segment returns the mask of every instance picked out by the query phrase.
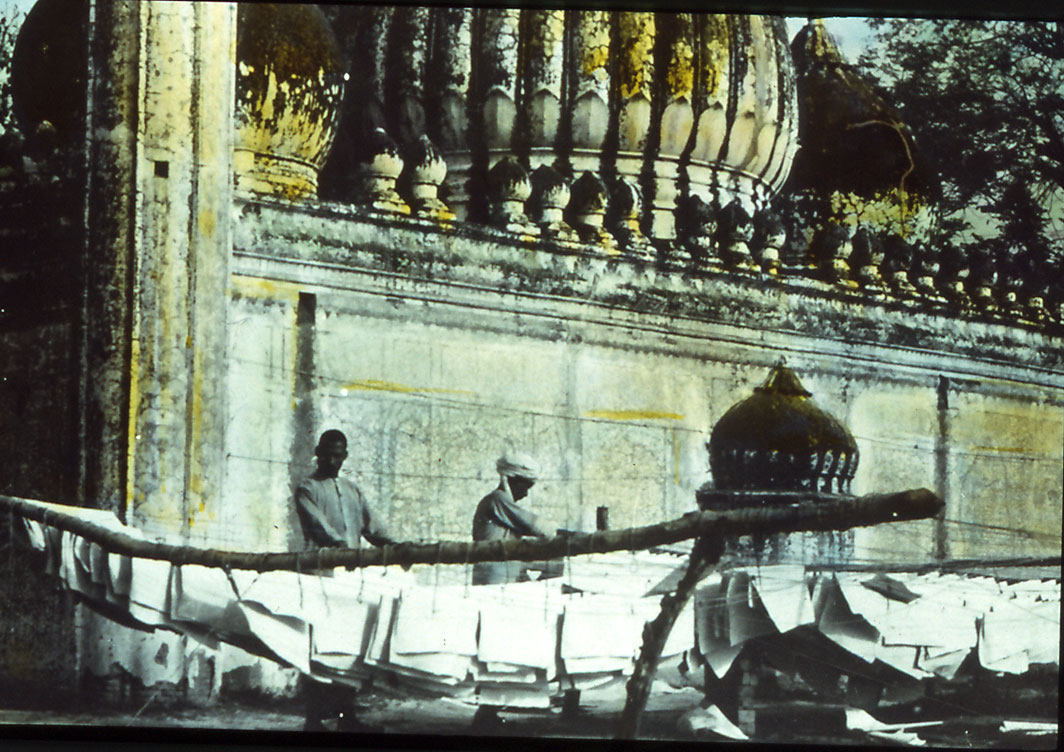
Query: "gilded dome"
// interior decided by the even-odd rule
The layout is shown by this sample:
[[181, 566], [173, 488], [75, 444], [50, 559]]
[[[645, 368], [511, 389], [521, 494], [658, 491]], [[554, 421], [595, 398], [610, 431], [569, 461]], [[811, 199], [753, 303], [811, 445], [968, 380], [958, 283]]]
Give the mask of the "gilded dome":
[[461, 217], [483, 221], [489, 210], [483, 194], [491, 167], [511, 155], [530, 173], [547, 164], [574, 181], [588, 171], [614, 186], [618, 177], [638, 182], [648, 211], [643, 229], [658, 239], [674, 237], [673, 213], [684, 190], [719, 208], [739, 198], [751, 212], [763, 208], [787, 178], [797, 142], [797, 109], [792, 62], [782, 18], [744, 15], [489, 8], [343, 6], [338, 26], [351, 31], [352, 69], [361, 73], [351, 84], [353, 101], [364, 102], [361, 129], [383, 126], [405, 148], [421, 135], [428, 135], [448, 162], [447, 201]]
[[238, 15], [234, 167], [237, 189], [293, 199], [316, 194], [318, 175], [330, 150], [338, 123], [345, 76], [338, 46], [329, 24], [319, 8], [310, 4], [238, 3]]
[[729, 409], [713, 428], [707, 445], [715, 489], [720, 490], [806, 490], [822, 492], [848, 492], [859, 458], [856, 442], [846, 428], [836, 419], [819, 408], [791, 369], [779, 364], [774, 368], [764, 383], [755, 389], [752, 396]]

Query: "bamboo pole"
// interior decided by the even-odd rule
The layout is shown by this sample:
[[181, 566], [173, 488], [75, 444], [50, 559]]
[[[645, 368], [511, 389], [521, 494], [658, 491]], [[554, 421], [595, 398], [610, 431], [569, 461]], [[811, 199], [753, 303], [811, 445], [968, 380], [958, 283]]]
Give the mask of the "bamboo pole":
[[721, 537], [805, 531], [840, 530], [886, 522], [917, 519], [934, 516], [944, 504], [932, 491], [920, 489], [858, 497], [796, 492], [757, 495], [764, 507], [752, 509], [694, 512], [666, 522], [636, 528], [562, 535], [544, 539], [521, 538], [483, 542], [443, 542], [431, 544], [402, 543], [374, 548], [333, 548], [291, 553], [265, 553], [229, 551], [148, 541], [78, 518], [74, 506], [69, 513], [56, 510], [56, 506], [0, 494], [0, 507], [8, 507], [25, 517], [81, 536], [117, 554], [166, 561], [179, 565], [193, 564], [261, 572], [283, 570], [304, 572], [341, 566], [350, 569], [377, 565], [450, 564], [513, 560], [530, 561], [621, 550], [640, 550], [708, 535]]

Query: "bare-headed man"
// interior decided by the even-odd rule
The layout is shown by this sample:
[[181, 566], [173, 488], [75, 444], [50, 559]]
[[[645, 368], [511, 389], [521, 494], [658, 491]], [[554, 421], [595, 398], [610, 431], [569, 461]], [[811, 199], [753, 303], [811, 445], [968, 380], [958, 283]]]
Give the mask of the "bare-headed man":
[[330, 429], [322, 433], [315, 450], [317, 470], [299, 485], [295, 495], [297, 510], [307, 548], [335, 547], [358, 548], [363, 536], [373, 545], [384, 545], [396, 542], [389, 534], [381, 519], [371, 510], [359, 488], [348, 479], [339, 477], [339, 472], [347, 456], [347, 438], [340, 430]]
[[[296, 507], [307, 549], [330, 547], [359, 548], [363, 537], [376, 546], [396, 543], [387, 531], [381, 519], [372, 511], [359, 488], [348, 479], [339, 477], [339, 472], [347, 456], [347, 438], [340, 430], [330, 429], [322, 434], [315, 449], [317, 470], [299, 485], [295, 494]], [[348, 731], [368, 730], [353, 716], [353, 697], [343, 697], [344, 691], [331, 690], [320, 682], [307, 677], [302, 681], [306, 705], [305, 730], [320, 730], [325, 728], [323, 720], [339, 716], [339, 730]]]

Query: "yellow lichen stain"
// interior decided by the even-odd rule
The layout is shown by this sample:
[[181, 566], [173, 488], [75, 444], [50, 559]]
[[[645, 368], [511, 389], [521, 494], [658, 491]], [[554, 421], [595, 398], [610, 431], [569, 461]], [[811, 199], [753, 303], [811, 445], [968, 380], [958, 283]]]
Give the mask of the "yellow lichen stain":
[[230, 295], [240, 297], [283, 301], [297, 304], [299, 295], [303, 288], [296, 284], [262, 278], [231, 275]]
[[722, 14], [713, 14], [706, 18], [701, 41], [702, 47], [702, 90], [707, 99], [712, 100], [718, 97], [718, 93], [726, 94], [726, 90], [721, 85], [726, 75], [729, 58], [730, 38], [727, 17]]
[[203, 376], [202, 366], [194, 370], [190, 412], [189, 439], [190, 455], [188, 459], [190, 467], [187, 493], [201, 498], [205, 489], [202, 472], [202, 458], [200, 454], [206, 444], [203, 434]]
[[384, 391], [400, 393], [433, 393], [467, 395], [474, 395], [473, 391], [430, 387], [414, 387], [394, 382], [372, 379], [356, 380], [340, 388], [350, 391]]
[[690, 98], [693, 92], [694, 78], [694, 53], [688, 39], [681, 38], [676, 40], [673, 46], [670, 62], [666, 74], [666, 85], [668, 96], [673, 99]]
[[654, 420], [658, 419], [673, 420], [683, 420], [686, 416], [677, 413], [643, 410], [592, 410], [585, 412], [585, 417], [597, 418], [620, 421], [641, 420], [649, 419]]
[[1029, 447], [992, 446], [987, 445], [972, 446], [971, 449], [974, 451], [994, 452], [1007, 453], [1028, 454], [1036, 451]]
[[212, 238], [216, 228], [216, 216], [213, 210], [205, 207], [199, 214], [198, 222], [200, 233], [206, 238]]
[[930, 220], [926, 210], [926, 203], [916, 194], [908, 192], [901, 188], [894, 188], [882, 192], [870, 198], [851, 193], [835, 192], [830, 196], [833, 219], [837, 224], [852, 225], [870, 225], [897, 235], [903, 238], [908, 238], [923, 231]]
[[[137, 416], [139, 404], [139, 377], [140, 355], [140, 342], [138, 338], [133, 338], [131, 342], [129, 394], [129, 413], [127, 429], [127, 456], [126, 481], [126, 495], [127, 503], [134, 502], [137, 498], [134, 491], [134, 473], [136, 453], [137, 425]], [[143, 495], [140, 500], [143, 501]]]
[[653, 48], [655, 36], [654, 14], [646, 12], [621, 12], [619, 16], [619, 26], [621, 38], [621, 54], [618, 63], [619, 91], [622, 99], [629, 99], [641, 94], [649, 100], [650, 94], [648, 83], [653, 70]]

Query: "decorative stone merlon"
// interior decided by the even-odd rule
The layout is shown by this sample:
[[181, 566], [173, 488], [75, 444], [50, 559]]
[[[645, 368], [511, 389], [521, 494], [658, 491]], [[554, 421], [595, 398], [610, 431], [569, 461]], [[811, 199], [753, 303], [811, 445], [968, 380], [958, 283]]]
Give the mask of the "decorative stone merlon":
[[719, 251], [722, 258], [729, 267], [742, 272], [754, 272], [760, 269], [754, 262], [750, 247], [754, 232], [751, 213], [737, 200], [731, 202], [721, 210], [718, 216], [717, 238]]
[[967, 260], [959, 249], [948, 245], [942, 252], [940, 273], [936, 280], [936, 287], [946, 300], [950, 307], [961, 312], [969, 311], [972, 307], [972, 302], [966, 291], [966, 286], [970, 272]]
[[543, 239], [566, 244], [579, 243], [579, 237], [575, 230], [564, 220], [564, 212], [570, 200], [571, 194], [568, 182], [556, 169], [549, 165], [542, 165], [534, 171], [531, 177], [532, 195], [531, 203], [533, 216], [539, 225]]
[[395, 143], [382, 128], [376, 128], [371, 136], [370, 147], [371, 159], [360, 168], [361, 188], [359, 198], [359, 203], [380, 212], [386, 213], [409, 214], [411, 209], [402, 199], [396, 189], [397, 180], [402, 172], [404, 162]]
[[608, 197], [606, 186], [598, 176], [590, 172], [584, 172], [573, 186], [570, 207], [573, 225], [577, 231], [583, 243], [595, 246], [604, 253], [614, 256], [620, 252], [613, 236], [604, 229], [605, 219]]
[[449, 222], [455, 219], [455, 214], [439, 197], [439, 190], [446, 177], [447, 165], [437, 149], [427, 136], [422, 135], [410, 150], [406, 168], [411, 197], [411, 206], [416, 215], [444, 222]]
[[995, 300], [994, 289], [998, 276], [997, 272], [990, 254], [983, 252], [976, 252], [973, 256], [969, 268], [970, 272], [968, 278], [966, 288], [971, 299], [977, 308], [985, 313], [994, 313], [999, 309]]
[[914, 249], [913, 276], [914, 284], [919, 296], [928, 301], [938, 303], [945, 302], [945, 298], [940, 293], [936, 286], [936, 280], [940, 273], [940, 266], [938, 254], [934, 249], [926, 245], [922, 245]]
[[620, 178], [614, 184], [611, 199], [611, 214], [615, 215], [611, 229], [620, 246], [628, 256], [650, 261], [656, 257], [656, 251], [639, 227], [643, 206], [642, 194], [638, 186], [632, 179]]
[[885, 256], [881, 240], [876, 234], [867, 228], [861, 227], [854, 233], [851, 265], [856, 267], [856, 280], [866, 293], [875, 295], [886, 292], [886, 287], [880, 271], [880, 265], [884, 263]]
[[914, 250], [911, 245], [899, 236], [887, 233], [882, 240], [885, 260], [882, 268], [886, 275], [886, 281], [892, 293], [898, 298], [913, 298], [917, 293], [916, 288], [909, 279], [909, 271], [914, 268]]
[[489, 210], [491, 224], [514, 234], [536, 237], [540, 236], [540, 228], [531, 222], [525, 214], [524, 205], [531, 195], [532, 189], [527, 172], [515, 158], [507, 157], [497, 162], [488, 174]]
[[858, 285], [851, 277], [851, 271], [849, 260], [853, 250], [851, 228], [830, 221], [817, 235], [814, 239], [812, 247], [814, 262], [819, 276], [823, 279], [849, 289], [856, 289]]
[[778, 213], [774, 211], [769, 210], [760, 213], [757, 217], [757, 234], [759, 238], [757, 258], [763, 273], [776, 277], [780, 272], [782, 252], [787, 242], [787, 232], [786, 227]]

